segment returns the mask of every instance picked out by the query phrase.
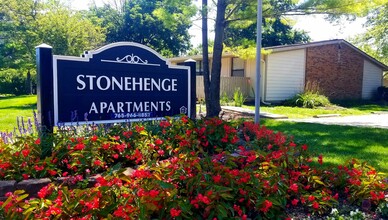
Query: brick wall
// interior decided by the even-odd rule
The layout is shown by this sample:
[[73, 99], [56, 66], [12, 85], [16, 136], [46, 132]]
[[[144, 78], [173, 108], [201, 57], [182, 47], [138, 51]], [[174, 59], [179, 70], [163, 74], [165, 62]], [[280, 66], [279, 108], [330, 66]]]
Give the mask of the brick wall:
[[363, 68], [364, 62], [363, 57], [348, 46], [344, 44], [333, 44], [331, 45], [326, 45], [307, 48], [306, 55], [306, 82], [314, 83], [318, 83], [322, 93], [332, 99], [360, 99], [362, 96], [362, 90]]

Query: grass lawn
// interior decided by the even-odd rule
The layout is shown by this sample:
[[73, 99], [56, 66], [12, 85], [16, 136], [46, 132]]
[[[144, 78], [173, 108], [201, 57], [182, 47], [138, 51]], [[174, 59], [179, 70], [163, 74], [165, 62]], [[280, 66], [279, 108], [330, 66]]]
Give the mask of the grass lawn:
[[[291, 118], [310, 118], [315, 115], [326, 114], [341, 114], [341, 116], [358, 115], [369, 114], [374, 111], [388, 111], [388, 106], [373, 104], [363, 104], [359, 105], [350, 105], [346, 107], [337, 107], [329, 108], [325, 109], [321, 108], [312, 109], [295, 107], [283, 106], [261, 106], [260, 111], [276, 114], [285, 115]], [[244, 107], [253, 110], [255, 109], [255, 106], [247, 105], [242, 106]]]
[[276, 131], [280, 131], [286, 134], [294, 136], [296, 142], [301, 143], [306, 143], [311, 151], [317, 155], [322, 154], [324, 157], [324, 165], [328, 166], [330, 164], [339, 165], [353, 158], [356, 158], [367, 162], [378, 170], [388, 175], [388, 129], [367, 128], [347, 126], [326, 125], [307, 123], [288, 122], [269, 119], [262, 119], [260, 122], [268, 128]]
[[12, 131], [17, 125], [17, 117], [22, 116], [26, 120], [29, 116], [32, 120], [33, 116], [33, 110], [37, 111], [36, 110], [37, 97], [34, 95], [27, 96], [14, 96], [0, 97], [0, 131]]

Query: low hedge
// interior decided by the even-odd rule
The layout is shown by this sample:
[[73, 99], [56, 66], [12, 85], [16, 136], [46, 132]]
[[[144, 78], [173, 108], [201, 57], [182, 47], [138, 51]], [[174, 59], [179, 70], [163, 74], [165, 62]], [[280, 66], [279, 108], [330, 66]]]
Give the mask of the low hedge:
[[30, 70], [30, 74], [28, 74], [28, 70], [16, 69], [3, 69], [5, 70], [0, 70], [0, 94], [11, 94], [18, 95], [35, 93], [36, 89], [36, 75], [35, 70], [31, 71]]

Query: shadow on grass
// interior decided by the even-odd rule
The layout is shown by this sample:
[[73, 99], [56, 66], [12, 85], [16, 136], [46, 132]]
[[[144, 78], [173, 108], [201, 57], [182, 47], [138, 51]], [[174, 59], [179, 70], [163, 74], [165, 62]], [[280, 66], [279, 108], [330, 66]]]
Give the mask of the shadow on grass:
[[262, 124], [268, 128], [294, 137], [295, 141], [298, 143], [304, 143], [308, 145], [312, 153], [316, 155], [321, 154], [325, 156], [334, 158], [342, 164], [351, 159], [352, 158], [356, 158], [366, 162], [382, 172], [388, 173], [388, 129], [366, 128], [348, 126], [326, 125], [316, 124], [278, 121], [268, 119], [262, 120]]
[[12, 109], [19, 110], [35, 110], [37, 109], [37, 105], [36, 103], [34, 104], [25, 105], [19, 106], [21, 105], [8, 106], [4, 107], [0, 107], [0, 111], [1, 109], [5, 110], [9, 109], [8, 110]]
[[369, 112], [378, 111], [388, 111], [388, 103], [384, 102], [375, 101], [365, 100], [344, 100], [340, 101], [333, 101], [333, 103], [343, 107], [354, 109], [362, 111], [371, 111]]

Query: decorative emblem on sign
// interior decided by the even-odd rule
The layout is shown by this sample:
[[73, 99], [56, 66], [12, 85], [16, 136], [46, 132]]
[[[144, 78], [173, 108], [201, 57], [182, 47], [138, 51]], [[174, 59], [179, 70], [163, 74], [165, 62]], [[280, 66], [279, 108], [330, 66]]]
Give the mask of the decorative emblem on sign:
[[127, 55], [122, 58], [118, 57], [117, 57], [115, 61], [113, 60], [102, 60], [100, 61], [107, 62], [121, 63], [130, 64], [147, 65], [156, 66], [160, 66], [160, 64], [150, 64], [149, 65], [148, 60], [142, 60], [139, 56], [132, 54], [131, 55]]
[[188, 109], [184, 106], [183, 105], [180, 109], [180, 114], [187, 114]]

